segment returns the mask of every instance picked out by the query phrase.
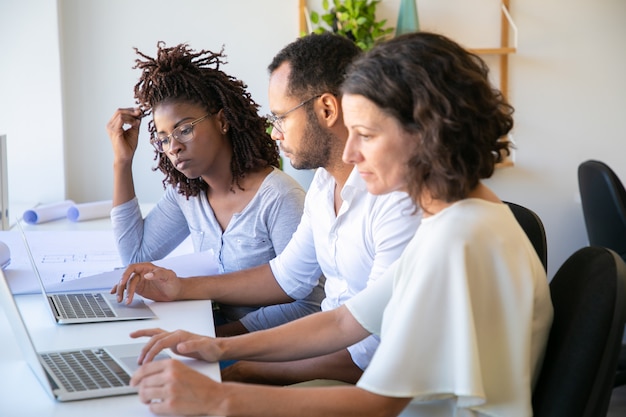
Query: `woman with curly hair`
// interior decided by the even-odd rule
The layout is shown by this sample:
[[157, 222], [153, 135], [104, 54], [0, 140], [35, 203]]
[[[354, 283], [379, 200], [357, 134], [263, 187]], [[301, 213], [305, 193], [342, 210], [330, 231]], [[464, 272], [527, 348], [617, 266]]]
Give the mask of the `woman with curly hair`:
[[[159, 41], [156, 58], [152, 58], [135, 49], [139, 57], [134, 68], [142, 71], [134, 90], [137, 107], [117, 109], [107, 125], [114, 155], [114, 182], [112, 220], [118, 249], [125, 264], [157, 260], [166, 256], [191, 234], [195, 252], [212, 249], [221, 272], [230, 272], [266, 263], [283, 250], [300, 221], [305, 193], [298, 183], [279, 169], [279, 149], [266, 131], [266, 120], [258, 115], [258, 106], [247, 91], [245, 84], [219, 69], [225, 62], [223, 52], [194, 51], [186, 43], [169, 48]], [[158, 169], [164, 174], [163, 182], [165, 194], [145, 218], [141, 214], [132, 176], [132, 162], [137, 146], [141, 119], [152, 115], [148, 127]], [[308, 299], [268, 308], [276, 310], [276, 314], [258, 314], [258, 320], [268, 317], [265, 327], [271, 327], [318, 310], [323, 293], [319, 292]], [[222, 328], [221, 334], [246, 332], [246, 327], [237, 320], [255, 309], [247, 307], [221, 306], [224, 317], [232, 324]]]

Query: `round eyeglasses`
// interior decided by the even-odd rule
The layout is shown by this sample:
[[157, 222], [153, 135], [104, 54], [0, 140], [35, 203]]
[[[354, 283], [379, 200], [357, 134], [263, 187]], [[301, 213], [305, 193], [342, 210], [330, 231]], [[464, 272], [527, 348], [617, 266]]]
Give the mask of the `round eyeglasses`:
[[286, 116], [301, 107], [305, 105], [309, 102], [320, 97], [322, 95], [320, 94], [303, 101], [294, 107], [279, 115], [276, 115], [272, 113], [267, 115], [266, 117], [268, 124], [273, 126], [279, 133], [284, 133], [282, 123]]
[[179, 126], [173, 130], [171, 134], [168, 135], [164, 133], [155, 133], [155, 137], [149, 141], [158, 152], [163, 153], [169, 151], [171, 147], [172, 139], [177, 141], [178, 143], [183, 144], [191, 141], [194, 137], [194, 126], [213, 114], [209, 113], [204, 116], [193, 121]]

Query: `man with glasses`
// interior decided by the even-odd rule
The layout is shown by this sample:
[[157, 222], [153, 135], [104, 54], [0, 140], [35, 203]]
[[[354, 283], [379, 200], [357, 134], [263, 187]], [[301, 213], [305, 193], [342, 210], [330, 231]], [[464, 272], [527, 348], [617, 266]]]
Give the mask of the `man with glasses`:
[[[406, 193], [397, 192], [381, 196], [368, 194], [364, 181], [353, 166], [341, 160], [348, 133], [342, 119], [340, 88], [347, 67], [361, 52], [351, 40], [331, 34], [305, 36], [288, 45], [278, 53], [270, 65], [269, 103], [272, 114], [267, 118], [273, 126], [271, 137], [279, 142], [282, 151], [296, 169], [317, 169], [305, 199], [304, 213], [296, 231], [282, 253], [265, 265], [219, 276], [194, 278], [179, 280], [172, 271], [160, 269], [148, 264], [132, 265], [125, 273], [118, 291], [119, 299], [123, 294], [126, 281], [133, 273], [138, 276], [129, 282], [127, 291], [130, 296], [134, 291], [149, 298], [158, 291], [166, 291], [174, 299], [206, 298], [229, 304], [264, 305], [305, 298], [317, 284], [321, 274], [325, 277], [326, 298], [322, 301], [322, 311], [336, 308], [381, 276], [398, 257], [415, 232], [421, 218]], [[223, 380], [278, 384], [289, 384], [317, 379], [328, 379], [355, 383], [369, 362], [378, 344], [377, 336], [372, 336], [346, 350], [317, 358], [281, 363], [267, 363], [240, 361], [222, 371]], [[259, 316], [254, 311], [232, 326], [258, 330]]]

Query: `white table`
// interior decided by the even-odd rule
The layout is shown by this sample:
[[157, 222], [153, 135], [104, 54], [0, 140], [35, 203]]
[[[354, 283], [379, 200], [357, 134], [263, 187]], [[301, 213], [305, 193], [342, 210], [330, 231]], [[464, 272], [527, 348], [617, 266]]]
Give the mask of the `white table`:
[[[157, 315], [157, 319], [70, 325], [57, 325], [48, 312], [41, 294], [17, 295], [16, 299], [37, 350], [42, 351], [71, 348], [80, 348], [137, 342], [129, 337], [129, 333], [137, 329], [157, 327], [167, 330], [184, 329], [195, 333], [214, 336], [215, 332], [211, 301], [185, 301], [165, 303], [146, 301]], [[49, 396], [30, 369], [12, 336], [12, 330], [0, 305], [0, 417], [98, 417], [153, 416], [148, 407], [140, 402], [137, 395], [133, 395], [60, 403]], [[110, 230], [110, 219], [106, 218], [74, 223], [63, 219], [37, 225], [25, 225], [25, 230]], [[191, 361], [190, 366], [218, 381], [221, 381], [219, 365], [197, 361]], [[142, 206], [144, 216], [152, 206]]]
[[[65, 325], [57, 325], [46, 310], [42, 295], [18, 295], [16, 299], [38, 351], [71, 348], [79, 348], [136, 342], [128, 336], [131, 331], [143, 328], [159, 327], [168, 330], [183, 328], [198, 334], [214, 335], [211, 301], [185, 301], [165, 303], [147, 302], [157, 315], [158, 319], [119, 322]], [[0, 311], [0, 417], [45, 417], [49, 416], [78, 417], [92, 417], [153, 416], [148, 407], [140, 402], [137, 395], [131, 395], [61, 403], [53, 400], [43, 388], [28, 366], [12, 337], [12, 332], [4, 311]], [[219, 365], [197, 361], [191, 361], [192, 366], [215, 380], [220, 381]]]

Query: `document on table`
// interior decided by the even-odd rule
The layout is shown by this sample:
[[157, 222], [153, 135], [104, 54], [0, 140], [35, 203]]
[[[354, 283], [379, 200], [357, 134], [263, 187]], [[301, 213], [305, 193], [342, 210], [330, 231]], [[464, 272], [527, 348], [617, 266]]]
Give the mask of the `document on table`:
[[[119, 281], [125, 269], [117, 252], [112, 232], [108, 231], [25, 231], [27, 238], [46, 288], [53, 291], [108, 289]], [[33, 269], [28, 259], [22, 237], [18, 231], [0, 231], [0, 240], [8, 245], [11, 251], [11, 263], [5, 271], [10, 287], [15, 294], [36, 293], [40, 291]], [[153, 262], [156, 265], [173, 270], [182, 277], [214, 274], [218, 273], [218, 266], [212, 251], [193, 253], [193, 248], [189, 238], [165, 259]]]

